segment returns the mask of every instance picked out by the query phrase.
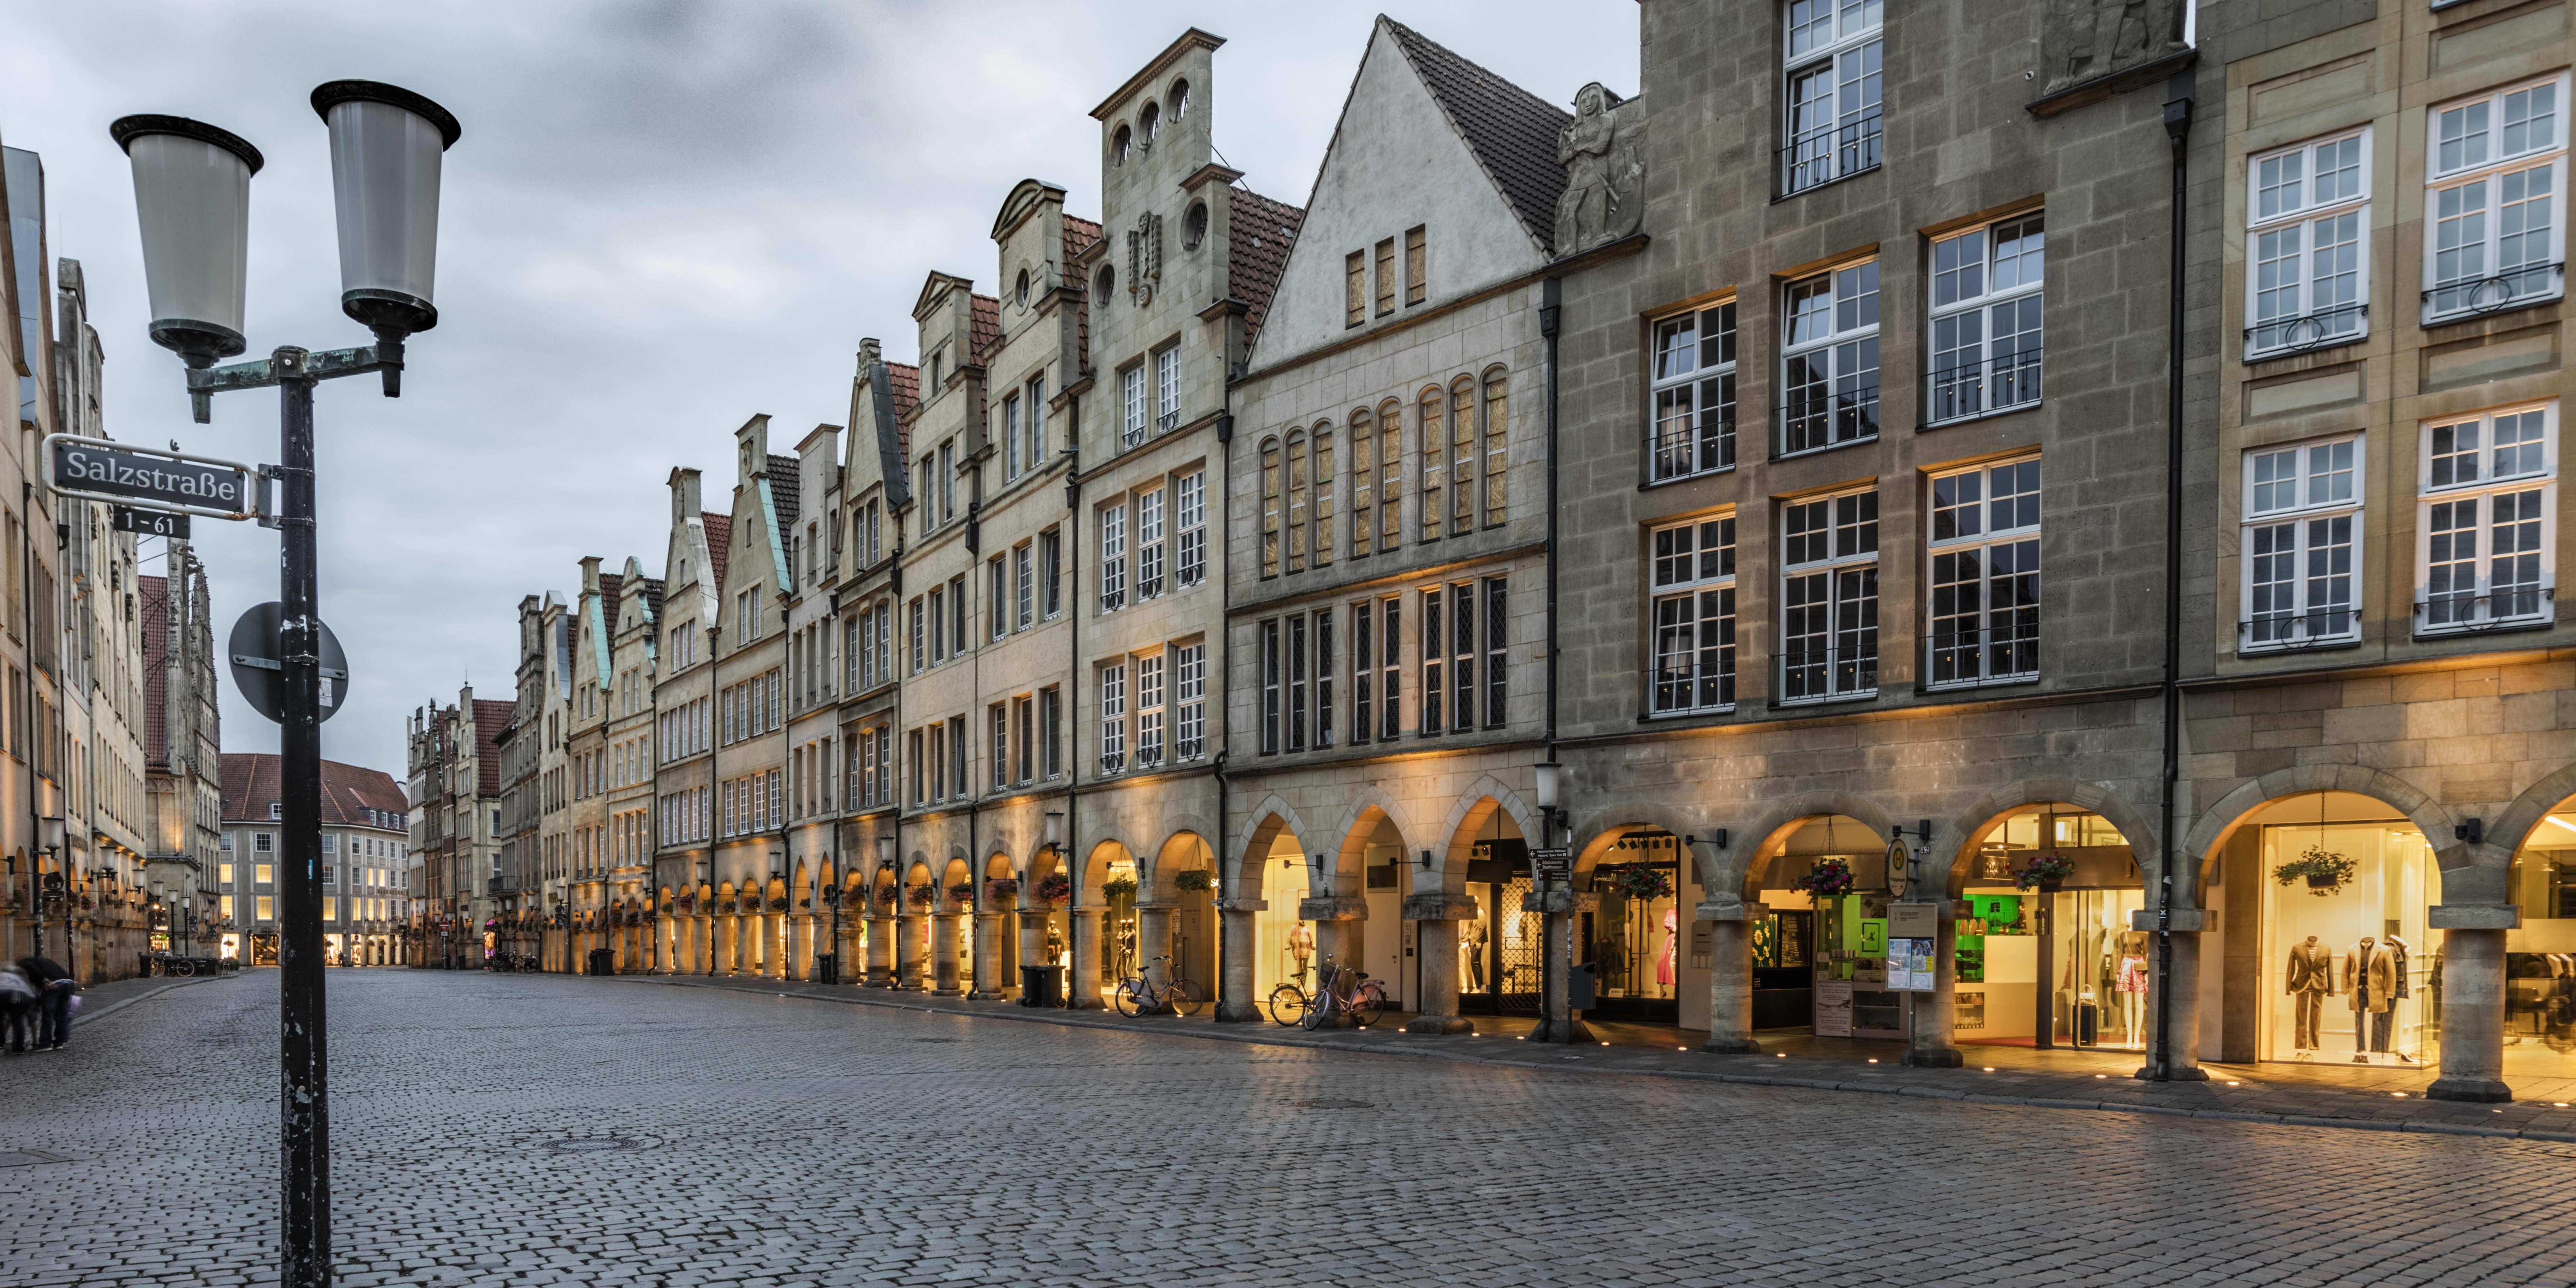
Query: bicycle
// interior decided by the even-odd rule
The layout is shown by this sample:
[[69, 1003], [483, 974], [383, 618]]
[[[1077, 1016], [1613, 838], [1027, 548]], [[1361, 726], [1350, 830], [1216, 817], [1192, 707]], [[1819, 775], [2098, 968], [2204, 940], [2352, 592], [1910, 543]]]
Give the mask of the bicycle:
[[1114, 993], [1114, 1003], [1121, 1016], [1133, 1017], [1141, 1013], [1158, 1013], [1165, 1010], [1183, 1017], [1193, 1016], [1204, 1002], [1206, 993], [1195, 982], [1176, 977], [1158, 988], [1150, 979], [1150, 964], [1172, 961], [1169, 956], [1157, 956], [1137, 975], [1121, 980]]
[[1284, 1027], [1294, 1026], [1299, 1022], [1312, 1004], [1312, 999], [1304, 987], [1309, 969], [1302, 964], [1290, 980], [1275, 987], [1267, 997], [1267, 1011], [1274, 1023]]
[[1385, 1002], [1383, 985], [1363, 971], [1335, 966], [1329, 953], [1324, 959], [1323, 986], [1319, 991], [1317, 1003], [1310, 1005], [1298, 1022], [1309, 1031], [1326, 1027], [1336, 1014], [1350, 1016], [1354, 1027], [1368, 1028], [1382, 1018]]

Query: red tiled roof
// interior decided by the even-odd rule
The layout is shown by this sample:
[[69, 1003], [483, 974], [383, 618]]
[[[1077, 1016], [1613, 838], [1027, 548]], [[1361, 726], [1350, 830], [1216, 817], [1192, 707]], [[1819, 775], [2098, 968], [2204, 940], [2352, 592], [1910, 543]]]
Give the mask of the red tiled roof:
[[[1099, 223], [1065, 214], [1064, 219], [1064, 285], [1077, 291], [1085, 286], [1074, 261], [1086, 250], [1101, 239], [1104, 231]], [[1089, 365], [1089, 328], [1088, 301], [1087, 294], [1077, 306], [1077, 371], [1065, 374], [1059, 384], [1070, 384], [1079, 380]]]
[[999, 298], [973, 293], [970, 297], [971, 328], [968, 354], [978, 365], [982, 362], [987, 348], [999, 339]]
[[1068, 285], [1081, 286], [1075, 262], [1088, 247], [1100, 240], [1104, 230], [1099, 223], [1070, 215], [1063, 215], [1063, 254], [1062, 269]]
[[[619, 594], [623, 575], [603, 573], [600, 577], [601, 602], [600, 607], [600, 621], [604, 632], [613, 638], [618, 629]], [[608, 682], [604, 676], [601, 683]]]
[[720, 590], [729, 554], [731, 520], [729, 515], [703, 512], [701, 516], [706, 534], [711, 565], [712, 582], [708, 584], [710, 590]]
[[899, 457], [909, 461], [909, 433], [907, 419], [919, 402], [919, 367], [915, 365], [886, 362], [897, 427]]
[[1572, 115], [1391, 19], [1382, 18], [1433, 97], [1539, 245], [1552, 247], [1556, 204], [1566, 185], [1566, 172], [1556, 150], [1559, 132], [1573, 120]]
[[1258, 334], [1276, 290], [1305, 212], [1299, 208], [1238, 188], [1228, 195], [1228, 296], [1248, 304], [1245, 323], [1247, 343]]
[[[368, 826], [399, 830], [406, 826], [407, 804], [402, 790], [393, 778], [381, 771], [326, 760], [322, 762], [321, 822], [331, 826]], [[260, 753], [225, 753], [221, 755], [222, 819], [228, 822], [270, 822], [270, 805], [281, 800], [280, 756]], [[371, 808], [394, 816], [390, 823], [373, 823], [364, 812]], [[495, 704], [507, 709], [510, 703]]]
[[516, 704], [506, 700], [476, 699], [474, 718], [476, 727], [479, 791], [483, 796], [499, 795], [501, 784], [501, 759], [496, 741], [497, 735], [515, 718]]
[[137, 596], [144, 657], [145, 740], [147, 765], [160, 767], [168, 765], [166, 704], [168, 685], [168, 579], [138, 574]]

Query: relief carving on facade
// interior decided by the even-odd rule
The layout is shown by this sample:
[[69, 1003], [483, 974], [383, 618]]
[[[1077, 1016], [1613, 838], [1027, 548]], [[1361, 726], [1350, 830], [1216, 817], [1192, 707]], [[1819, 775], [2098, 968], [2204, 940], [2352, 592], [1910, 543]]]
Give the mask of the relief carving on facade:
[[2050, 0], [2044, 19], [2041, 43], [2043, 96], [2148, 63], [2188, 48], [2184, 40], [2184, 0]]
[[1622, 104], [1597, 81], [1577, 92], [1575, 120], [1560, 131], [1558, 152], [1567, 172], [1567, 183], [1556, 208], [1555, 249], [1559, 256], [1574, 254], [1635, 234], [1642, 222], [1644, 165], [1642, 157], [1644, 118], [1641, 111], [1621, 111]]
[[1150, 303], [1159, 284], [1163, 263], [1163, 239], [1162, 218], [1158, 213], [1139, 213], [1135, 227], [1126, 234], [1128, 254], [1128, 288], [1135, 303], [1140, 306]]

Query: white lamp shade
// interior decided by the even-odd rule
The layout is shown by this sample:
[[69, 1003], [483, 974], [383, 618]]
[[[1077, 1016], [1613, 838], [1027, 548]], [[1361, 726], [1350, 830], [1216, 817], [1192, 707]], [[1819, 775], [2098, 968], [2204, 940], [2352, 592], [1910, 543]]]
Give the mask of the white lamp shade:
[[1561, 766], [1554, 761], [1540, 763], [1535, 766], [1537, 803], [1541, 809], [1553, 809], [1558, 807], [1561, 787]]
[[396, 87], [361, 81], [337, 81], [315, 89], [312, 102], [329, 127], [345, 313], [362, 323], [403, 334], [435, 326], [434, 288], [439, 190], [444, 149], [461, 133], [453, 117], [430, 100]]
[[130, 156], [155, 341], [192, 359], [206, 361], [243, 352], [249, 181], [264, 163], [256, 148], [228, 132], [186, 118], [145, 115], [124, 117], [111, 125], [111, 134]]

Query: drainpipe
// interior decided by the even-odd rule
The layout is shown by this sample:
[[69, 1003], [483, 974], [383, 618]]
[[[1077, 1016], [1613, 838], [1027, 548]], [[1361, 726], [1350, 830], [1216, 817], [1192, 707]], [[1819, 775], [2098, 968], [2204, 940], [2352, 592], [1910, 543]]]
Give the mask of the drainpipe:
[[[1559, 511], [1559, 345], [1561, 310], [1561, 280], [1552, 276], [1543, 282], [1540, 329], [1546, 345], [1546, 440], [1547, 534], [1545, 540], [1547, 646], [1545, 652], [1545, 763], [1555, 763], [1558, 732], [1558, 569], [1560, 526]], [[1541, 913], [1541, 1018], [1536, 1039], [1542, 1041], [1573, 1041], [1570, 983], [1571, 952], [1560, 951], [1572, 925], [1571, 904], [1572, 882], [1564, 883], [1570, 909], [1562, 914], [1549, 908]], [[1533, 867], [1533, 889], [1542, 892], [1543, 910], [1557, 892], [1554, 882], [1542, 880]], [[1543, 812], [1541, 822], [1541, 848], [1546, 848], [1555, 822]]]
[[[1216, 1014], [1226, 1015], [1225, 910], [1229, 902], [1242, 898], [1239, 858], [1230, 886], [1224, 850], [1217, 850], [1219, 908], [1215, 929]], [[1224, 610], [1230, 600], [1231, 560], [1219, 559], [1217, 573], [1220, 592], [1220, 627], [1218, 638], [1220, 682], [1217, 719], [1223, 723], [1228, 706], [1223, 695], [1231, 693], [1231, 623]], [[1231, 446], [1234, 428], [1229, 381], [1225, 411], [1218, 424], [1220, 465], [1218, 533], [1231, 534]], [[1225, 770], [1230, 741], [1230, 722], [1225, 723], [1226, 736], [1210, 762], [1215, 782], [1215, 845], [1230, 845], [1227, 817], [1229, 785]], [[1247, 1013], [1254, 1005], [1251, 998], [1241, 1000]]]
[[1081, 647], [1080, 579], [1079, 574], [1081, 479], [1079, 451], [1081, 395], [1067, 396], [1066, 456], [1065, 499], [1068, 516], [1059, 549], [1063, 566], [1057, 577], [1067, 619], [1068, 665], [1064, 686], [1066, 697], [1063, 714], [1066, 766], [1064, 850], [1056, 856], [1076, 888], [1068, 901], [1067, 937], [1069, 964], [1065, 987], [1069, 1004], [1072, 994], [1072, 972], [1081, 968], [1081, 946], [1073, 945], [1074, 912], [1083, 893], [1078, 865], [1070, 857], [1079, 852], [1079, 751], [1078, 724]]
[[[41, 800], [37, 776], [38, 744], [43, 737], [36, 686], [37, 625], [32, 610], [32, 535], [20, 545], [22, 620], [26, 625], [26, 648], [27, 656], [20, 719], [27, 745], [22, 748], [25, 758], [30, 829], [25, 850], [29, 874], [29, 906], [33, 911], [31, 952], [38, 957], [44, 955], [41, 866], [37, 856], [43, 833]], [[22, 483], [22, 513], [32, 520], [34, 515], [33, 482]]]
[[2185, 259], [2187, 152], [2193, 105], [2189, 83], [2179, 76], [2178, 94], [2164, 105], [2164, 125], [2171, 147], [2167, 501], [2159, 841], [2159, 875], [2157, 895], [2154, 1033], [2147, 1075], [2153, 1081], [2169, 1081], [2172, 1075], [2171, 1042], [2172, 922], [2176, 849], [2173, 833], [2179, 762], [2179, 669], [2181, 585]]

